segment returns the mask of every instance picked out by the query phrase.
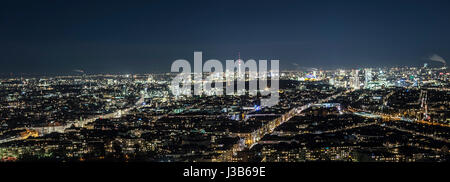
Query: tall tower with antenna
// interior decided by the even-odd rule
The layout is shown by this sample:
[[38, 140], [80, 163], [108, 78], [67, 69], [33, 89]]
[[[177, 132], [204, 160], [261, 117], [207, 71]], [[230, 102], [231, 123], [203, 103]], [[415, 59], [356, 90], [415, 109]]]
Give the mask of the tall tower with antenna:
[[237, 75], [240, 75], [242, 70], [241, 69], [242, 64], [242, 60], [240, 56], [240, 52], [238, 52], [238, 61], [237, 59], [238, 63], [238, 72], [239, 74]]

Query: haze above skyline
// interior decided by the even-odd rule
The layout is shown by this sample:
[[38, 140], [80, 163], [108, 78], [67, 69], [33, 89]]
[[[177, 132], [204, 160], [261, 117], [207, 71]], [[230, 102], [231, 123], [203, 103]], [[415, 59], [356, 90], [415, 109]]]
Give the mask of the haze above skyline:
[[426, 60], [436, 54], [444, 59], [450, 57], [450, 2], [446, 0], [416, 1], [403, 0], [394, 2], [381, 0], [361, 1], [344, 0], [340, 1], [200, 1], [131, 1], [10, 1], [2, 2], [0, 6], [0, 47], [1, 73], [70, 73], [74, 70], [79, 69], [92, 73], [107, 72], [121, 72], [140, 73], [170, 71], [170, 66], [175, 59], [184, 59], [193, 62], [193, 51], [203, 51], [203, 61], [210, 59], [236, 59], [239, 51], [243, 59], [279, 59], [281, 69], [295, 69], [299, 67], [313, 67], [334, 68], [338, 67], [419, 66], [426, 62], [439, 65], [437, 61]]

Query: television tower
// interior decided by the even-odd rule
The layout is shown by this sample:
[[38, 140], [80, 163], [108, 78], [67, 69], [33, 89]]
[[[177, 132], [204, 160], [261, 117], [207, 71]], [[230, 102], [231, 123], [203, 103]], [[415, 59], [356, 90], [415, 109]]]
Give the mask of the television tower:
[[238, 61], [237, 59], [238, 63], [238, 70], [239, 76], [241, 72], [242, 60], [240, 56], [240, 52], [238, 52]]

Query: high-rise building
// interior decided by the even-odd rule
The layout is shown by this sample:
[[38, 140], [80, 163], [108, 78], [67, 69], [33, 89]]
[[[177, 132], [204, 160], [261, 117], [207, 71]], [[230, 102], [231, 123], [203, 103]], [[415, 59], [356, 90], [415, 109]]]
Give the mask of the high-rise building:
[[354, 89], [359, 89], [360, 87], [359, 74], [359, 70], [353, 69], [351, 73], [351, 76], [350, 87]]
[[371, 80], [372, 82], [372, 70], [371, 68], [367, 68], [363, 71], [365, 72], [364, 87], [366, 88], [368, 85]]

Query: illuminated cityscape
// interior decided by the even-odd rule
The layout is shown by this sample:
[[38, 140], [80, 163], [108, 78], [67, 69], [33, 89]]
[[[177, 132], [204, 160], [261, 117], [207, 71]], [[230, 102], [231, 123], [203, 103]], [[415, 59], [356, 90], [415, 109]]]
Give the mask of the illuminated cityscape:
[[5, 161], [136, 161], [163, 162], [304, 162], [308, 161], [397, 162], [444, 162], [449, 160], [450, 94], [450, 73], [445, 66], [431, 67], [426, 65], [419, 67], [362, 68], [328, 70], [316, 68], [300, 71], [280, 71], [279, 103], [272, 107], [260, 107], [261, 96], [234, 95], [209, 96], [205, 94], [198, 96], [174, 97], [169, 87], [175, 73], [141, 74], [86, 74], [82, 72], [66, 76], [4, 76], [0, 81], [0, 160]]
[[0, 6], [0, 174], [6, 182], [8, 178], [25, 181], [55, 180], [123, 182], [172, 181], [298, 181], [408, 181], [417, 180], [436, 181], [448, 178], [450, 159], [450, 32], [450, 0], [440, 0], [185, 0], [1, 0]]

